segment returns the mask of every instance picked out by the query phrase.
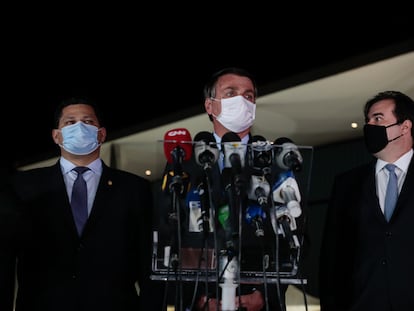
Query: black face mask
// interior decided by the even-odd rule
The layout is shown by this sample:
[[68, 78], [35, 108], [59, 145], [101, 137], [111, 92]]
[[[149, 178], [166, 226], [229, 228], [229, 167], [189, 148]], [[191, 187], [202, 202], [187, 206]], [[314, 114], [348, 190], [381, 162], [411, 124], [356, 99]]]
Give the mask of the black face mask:
[[396, 136], [394, 139], [388, 140], [386, 129], [393, 126], [400, 124], [399, 122], [386, 126], [382, 126], [367, 124], [364, 125], [364, 135], [365, 143], [367, 148], [370, 153], [374, 154], [380, 151], [385, 148], [388, 143], [397, 139], [403, 135]]

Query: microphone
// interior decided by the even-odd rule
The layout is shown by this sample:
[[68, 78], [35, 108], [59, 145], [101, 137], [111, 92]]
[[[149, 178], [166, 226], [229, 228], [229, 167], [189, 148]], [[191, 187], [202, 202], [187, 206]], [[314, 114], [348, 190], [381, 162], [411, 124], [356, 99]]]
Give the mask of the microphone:
[[284, 171], [279, 174], [279, 179], [275, 183], [272, 188], [273, 198], [274, 201], [280, 203], [285, 204], [290, 214], [295, 218], [300, 216], [302, 212], [300, 205], [301, 196], [297, 182], [292, 171]]
[[193, 145], [195, 159], [197, 164], [201, 166], [205, 169], [210, 169], [214, 163], [216, 163], [219, 157], [219, 150], [217, 147], [216, 141], [212, 133], [206, 131], [202, 131], [197, 134], [194, 138], [194, 147]]
[[272, 150], [272, 146], [263, 136], [255, 135], [249, 140], [248, 149], [248, 160], [251, 171], [250, 183], [248, 190], [248, 198], [258, 202], [260, 206], [267, 208], [268, 198], [270, 191], [270, 187], [269, 180], [271, 176]]
[[187, 129], [183, 128], [178, 128], [167, 131], [164, 136], [164, 153], [166, 157], [168, 163], [173, 164], [174, 172], [177, 170], [177, 175], [181, 174], [181, 166], [183, 161], [187, 161], [191, 159], [192, 153], [192, 142], [191, 135]]
[[290, 139], [285, 137], [280, 137], [282, 138], [278, 138], [274, 141], [275, 149], [275, 159], [278, 166], [282, 169], [287, 170], [300, 171], [302, 168], [303, 159], [296, 145]]
[[273, 151], [272, 144], [263, 137], [264, 136], [256, 135], [250, 138], [248, 145], [248, 160], [249, 166], [255, 170], [259, 170], [266, 174], [270, 174], [270, 167], [272, 163], [273, 154], [272, 151]]
[[251, 175], [251, 177], [248, 192], [248, 198], [251, 200], [257, 201], [261, 207], [266, 207], [268, 203], [268, 198], [270, 191], [270, 186], [268, 182], [264, 176]]
[[198, 191], [201, 199], [201, 215], [197, 220], [199, 228], [207, 239], [208, 232], [210, 231], [210, 222], [209, 218], [210, 214], [211, 186], [211, 168], [217, 161], [219, 157], [219, 151], [214, 136], [211, 132], [203, 131], [195, 135], [193, 148], [194, 150], [194, 156], [197, 164], [204, 168], [205, 173], [203, 183], [202, 181], [198, 187]]
[[264, 236], [264, 229], [263, 222], [266, 218], [266, 214], [263, 210], [261, 206], [255, 205], [249, 205], [246, 210], [245, 221], [246, 219], [247, 224], [252, 225], [256, 228], [256, 229], [255, 233], [257, 237], [261, 237]]
[[187, 129], [183, 128], [176, 128], [166, 132], [164, 136], [164, 153], [169, 164], [172, 164], [172, 170], [165, 173], [163, 180], [162, 189], [165, 190], [168, 184], [169, 190], [173, 190], [178, 193], [183, 194], [184, 190], [183, 181], [188, 184], [189, 177], [187, 173], [183, 172], [182, 165], [184, 161], [190, 161], [192, 154], [192, 144], [191, 135]]
[[[280, 172], [278, 180], [275, 183], [272, 188], [273, 200], [280, 204], [276, 207], [272, 207], [271, 212], [271, 222], [276, 234], [280, 233], [279, 230], [289, 242], [291, 248], [298, 248], [299, 244], [297, 236], [292, 233], [297, 227], [295, 218], [301, 215], [302, 211], [299, 203], [301, 199], [301, 197], [298, 185], [292, 171], [290, 169], [289, 171]], [[281, 226], [277, 230], [276, 219], [274, 219], [275, 210], [276, 208], [276, 217]]]
[[227, 256], [231, 259], [237, 250], [238, 249], [234, 248], [239, 244], [234, 243], [234, 238], [238, 239], [240, 229], [238, 225], [244, 201], [242, 197], [245, 193], [244, 188], [246, 184], [242, 169], [244, 168], [245, 156], [247, 150], [247, 146], [241, 142], [240, 136], [233, 132], [228, 132], [222, 136], [222, 149], [224, 157], [224, 167], [222, 171], [222, 177], [224, 188], [226, 203], [228, 204], [219, 208], [219, 221], [225, 229], [225, 236], [227, 248]]
[[247, 146], [241, 142], [240, 137], [234, 132], [228, 132], [223, 135], [221, 143], [222, 143], [222, 148], [224, 156], [224, 168], [232, 168], [234, 173], [240, 173], [242, 169], [245, 165], [245, 157], [247, 150]]

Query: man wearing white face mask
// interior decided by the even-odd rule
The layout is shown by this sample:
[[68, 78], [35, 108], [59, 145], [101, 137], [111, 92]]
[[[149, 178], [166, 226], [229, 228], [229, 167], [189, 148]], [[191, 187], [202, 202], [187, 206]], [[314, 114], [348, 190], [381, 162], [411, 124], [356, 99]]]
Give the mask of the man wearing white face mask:
[[[209, 118], [212, 122], [213, 128], [212, 134], [219, 148], [223, 136], [230, 132], [236, 133], [240, 138], [242, 144], [248, 144], [251, 136], [250, 131], [255, 119], [257, 91], [255, 80], [250, 73], [241, 68], [229, 67], [215, 73], [206, 84], [204, 88], [204, 106]], [[216, 311], [218, 306], [221, 311], [223, 299], [233, 299], [236, 310], [259, 311], [275, 311], [284, 310], [286, 286], [281, 284], [278, 296], [275, 284], [268, 284], [268, 294], [266, 298], [263, 284], [241, 284], [237, 289], [234, 297], [222, 296], [221, 287], [219, 290], [216, 282], [210, 282], [207, 286], [202, 280], [201, 276], [199, 285], [184, 283], [184, 296], [182, 300], [176, 295], [171, 303], [175, 303], [176, 310], [182, 310], [180, 303], [184, 301], [185, 310], [203, 310]], [[199, 166], [192, 161], [188, 161], [182, 169], [190, 174], [192, 187], [183, 203], [184, 209], [183, 214], [188, 215], [193, 209], [189, 202], [195, 202], [194, 195], [198, 191], [197, 187], [200, 183], [200, 176], [204, 176]], [[223, 153], [220, 153], [220, 157], [211, 169], [212, 198], [214, 206], [218, 207], [227, 200], [223, 195], [222, 172], [221, 174]], [[196, 217], [183, 219], [183, 225], [191, 229], [182, 234], [183, 242], [190, 251], [202, 243], [190, 244], [194, 241], [200, 241], [206, 236], [196, 230], [197, 224], [192, 222]], [[242, 249], [256, 250], [258, 242], [253, 234], [242, 235], [243, 243]], [[254, 256], [260, 261], [260, 253], [256, 252]], [[166, 198], [164, 205], [168, 205], [170, 201]], [[217, 229], [218, 235], [222, 233], [221, 229]], [[167, 164], [165, 172], [170, 170]], [[268, 309], [265, 303], [268, 297]], [[163, 223], [159, 228], [165, 227]], [[209, 243], [215, 244], [209, 239]]]
[[255, 102], [257, 94], [257, 89], [254, 80], [250, 74], [241, 69], [235, 68], [227, 68], [215, 74], [212, 79], [205, 87], [204, 92], [205, 100], [204, 105], [210, 119], [213, 123], [213, 131], [217, 141], [220, 142], [223, 135], [230, 131], [237, 133], [244, 143], [248, 143], [250, 130], [254, 122], [256, 106]]
[[[15, 246], [18, 283], [15, 310], [54, 310], [71, 311], [86, 310], [117, 311], [148, 310], [150, 299], [154, 296], [151, 292], [150, 270], [151, 264], [151, 218], [152, 194], [149, 181], [134, 174], [107, 166], [100, 157], [100, 148], [106, 137], [106, 131], [98, 108], [95, 103], [85, 98], [70, 98], [65, 100], [57, 107], [55, 115], [55, 127], [52, 131], [52, 138], [60, 150], [59, 160], [52, 166], [17, 172], [14, 177], [13, 184], [21, 203], [19, 231], [20, 243]], [[75, 180], [82, 175], [86, 187], [79, 187], [83, 196], [81, 213], [75, 209]], [[1, 311], [11, 311], [10, 306], [0, 306]], [[1, 267], [13, 272], [15, 268], [10, 261], [10, 267]], [[11, 288], [15, 285], [10, 281], [7, 285]]]

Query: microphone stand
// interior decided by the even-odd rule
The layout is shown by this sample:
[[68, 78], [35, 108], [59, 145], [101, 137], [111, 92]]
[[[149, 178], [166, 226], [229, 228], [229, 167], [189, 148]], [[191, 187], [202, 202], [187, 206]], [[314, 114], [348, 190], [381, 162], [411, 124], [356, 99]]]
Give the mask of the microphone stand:
[[[206, 277], [205, 280], [205, 291], [206, 301], [208, 301], [208, 278], [209, 280], [208, 271], [209, 256], [208, 249], [208, 236], [210, 229], [210, 219], [213, 219], [216, 224], [216, 214], [212, 197], [211, 173], [212, 167], [212, 163], [206, 162], [203, 167], [204, 171], [204, 178], [203, 183], [205, 186], [202, 203], [202, 208], [204, 207], [201, 217], [204, 242], [204, 257], [206, 261], [205, 272]], [[214, 226], [213, 234], [215, 253], [217, 257], [218, 252], [218, 248], [216, 226]], [[218, 265], [216, 262], [216, 297], [218, 297], [219, 290], [218, 292], [219, 274]], [[217, 301], [217, 311], [219, 306]]]
[[174, 175], [170, 183], [169, 188], [171, 195], [171, 211], [168, 218], [170, 225], [173, 227], [171, 239], [172, 239], [169, 263], [168, 267], [172, 267], [176, 277], [175, 279], [178, 283], [176, 296], [179, 300], [179, 306], [176, 310], [183, 310], [183, 303], [182, 299], [183, 295], [182, 267], [181, 252], [182, 247], [181, 238], [181, 229], [180, 196], [184, 193], [184, 189], [182, 165], [182, 151], [180, 148], [174, 155]]
[[[226, 230], [227, 239], [226, 244], [226, 249], [222, 251], [220, 260], [221, 272], [224, 281], [219, 284], [222, 289], [222, 297], [221, 299], [223, 311], [232, 311], [236, 310], [235, 304], [236, 290], [240, 283], [240, 268], [239, 264], [241, 257], [241, 244], [242, 218], [243, 202], [241, 196], [242, 190], [244, 190], [244, 177], [240, 174], [236, 174], [232, 177], [232, 181], [225, 189], [228, 194], [230, 213], [230, 228]], [[237, 222], [237, 229], [235, 225]], [[237, 243], [237, 250], [235, 249]], [[237, 258], [235, 255], [237, 251]], [[239, 299], [241, 299], [239, 292]]]

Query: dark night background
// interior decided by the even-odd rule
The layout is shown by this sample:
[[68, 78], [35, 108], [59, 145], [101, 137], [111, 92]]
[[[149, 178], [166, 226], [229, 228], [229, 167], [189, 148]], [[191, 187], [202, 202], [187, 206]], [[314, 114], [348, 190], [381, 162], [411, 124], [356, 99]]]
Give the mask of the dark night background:
[[3, 105], [2, 132], [4, 136], [3, 156], [14, 165], [25, 165], [57, 154], [58, 150], [51, 138], [54, 107], [64, 97], [72, 95], [88, 95], [102, 106], [110, 139], [140, 130], [147, 129], [178, 118], [203, 111], [202, 87], [213, 72], [226, 66], [242, 66], [256, 75], [259, 91], [270, 83], [325, 66], [343, 61], [368, 52], [412, 40], [414, 31], [411, 11], [400, 8], [384, 8], [378, 11], [359, 12], [359, 8], [331, 8], [333, 13], [308, 13], [307, 8], [300, 8], [303, 13], [293, 10], [279, 10], [268, 7], [244, 7], [236, 12], [212, 4], [207, 11], [200, 2], [200, 9], [159, 6], [159, 10], [122, 7], [114, 9], [110, 6], [85, 8], [81, 6], [56, 9], [55, 14], [46, 14], [42, 7], [25, 8], [25, 13], [14, 11], [5, 29], [2, 41], [3, 51], [2, 63]]

